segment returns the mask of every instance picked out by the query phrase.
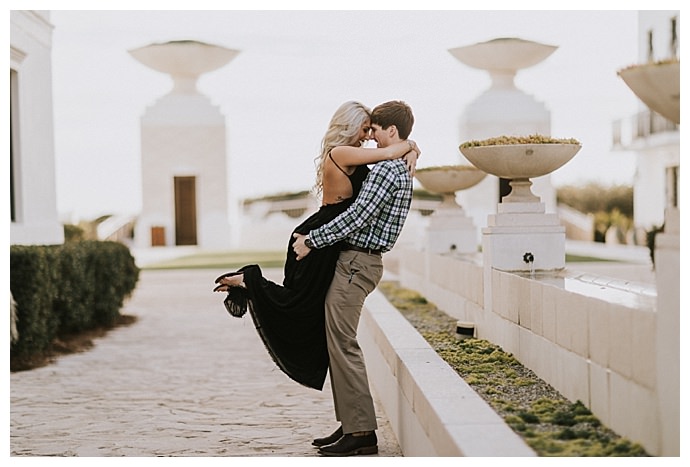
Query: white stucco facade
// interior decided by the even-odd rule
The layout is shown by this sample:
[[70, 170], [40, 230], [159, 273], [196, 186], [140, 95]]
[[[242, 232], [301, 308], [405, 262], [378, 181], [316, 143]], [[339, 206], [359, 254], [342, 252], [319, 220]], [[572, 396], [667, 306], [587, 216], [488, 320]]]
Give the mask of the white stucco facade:
[[[174, 183], [175, 177], [193, 177], [196, 181], [197, 245], [211, 248], [227, 248], [230, 231], [228, 218], [225, 122], [217, 107], [211, 105], [208, 99], [201, 95], [192, 95], [182, 99], [171, 96], [164, 97], [148, 109], [141, 122], [142, 200], [142, 210], [137, 222], [135, 238], [138, 246], [145, 247], [152, 246], [151, 228], [160, 227], [164, 228], [165, 246], [176, 246], [175, 231], [175, 210]], [[187, 110], [176, 113], [175, 108]]]
[[25, 11], [15, 10], [10, 12], [11, 28], [10, 40], [11, 130], [10, 166], [11, 186], [10, 209], [11, 213], [10, 244], [59, 244], [64, 242], [64, 230], [58, 219], [56, 196], [55, 160], [53, 119], [52, 78], [51, 54], [53, 29], [48, 11]]
[[237, 51], [194, 41], [176, 41], [163, 44], [153, 44], [130, 52], [137, 60], [155, 70], [170, 74], [174, 82], [173, 89], [146, 109], [141, 121], [142, 209], [135, 228], [135, 246], [140, 247], [194, 245], [209, 249], [227, 249], [231, 247], [232, 235], [229, 219], [227, 151], [225, 118], [211, 100], [197, 91], [196, 82], [199, 75], [224, 65], [236, 55]]
[[[634, 222], [640, 238], [644, 241], [644, 232], [663, 225], [665, 209], [678, 205], [678, 188], [680, 173], [680, 126], [651, 111], [640, 101], [638, 114], [628, 121], [630, 133], [622, 136], [622, 148], [634, 152], [636, 159], [636, 169], [634, 181]], [[666, 11], [649, 11], [645, 10], [638, 13], [638, 64], [679, 58], [680, 46], [680, 12], [676, 10]]]

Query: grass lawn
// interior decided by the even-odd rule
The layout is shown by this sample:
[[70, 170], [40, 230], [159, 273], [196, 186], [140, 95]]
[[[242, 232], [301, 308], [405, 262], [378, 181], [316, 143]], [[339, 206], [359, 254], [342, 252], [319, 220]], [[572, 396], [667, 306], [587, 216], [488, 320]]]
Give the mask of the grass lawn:
[[235, 251], [202, 252], [163, 261], [143, 267], [141, 269], [214, 269], [219, 268], [231, 270], [249, 264], [259, 264], [263, 269], [270, 268], [283, 268], [285, 259], [285, 251], [254, 251], [239, 250]]
[[[262, 251], [234, 250], [232, 251], [201, 252], [163, 261], [143, 267], [142, 269], [214, 269], [218, 268], [235, 269], [248, 264], [258, 264], [263, 268], [284, 268], [285, 251]], [[566, 263], [591, 262], [619, 262], [596, 257], [572, 255], [566, 255]]]

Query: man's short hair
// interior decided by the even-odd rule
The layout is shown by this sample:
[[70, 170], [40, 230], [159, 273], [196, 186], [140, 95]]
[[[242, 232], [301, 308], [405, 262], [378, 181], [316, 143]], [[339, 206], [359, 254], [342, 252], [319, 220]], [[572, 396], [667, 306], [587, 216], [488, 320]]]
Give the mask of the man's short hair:
[[393, 125], [397, 127], [399, 137], [404, 140], [408, 138], [412, 130], [414, 119], [412, 111], [409, 105], [402, 101], [389, 101], [377, 106], [372, 110], [371, 119], [371, 124], [376, 124], [385, 129]]

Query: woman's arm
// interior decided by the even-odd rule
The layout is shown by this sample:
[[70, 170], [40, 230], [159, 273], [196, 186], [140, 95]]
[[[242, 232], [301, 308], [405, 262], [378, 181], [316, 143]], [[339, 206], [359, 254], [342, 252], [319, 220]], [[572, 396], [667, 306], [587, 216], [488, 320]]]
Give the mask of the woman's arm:
[[339, 165], [349, 167], [374, 163], [385, 160], [397, 159], [412, 151], [417, 153], [417, 158], [419, 155], [419, 150], [415, 142], [411, 140], [407, 140], [401, 142], [392, 144], [384, 148], [366, 148], [350, 146], [339, 146], [332, 149], [331, 153], [333, 157]]

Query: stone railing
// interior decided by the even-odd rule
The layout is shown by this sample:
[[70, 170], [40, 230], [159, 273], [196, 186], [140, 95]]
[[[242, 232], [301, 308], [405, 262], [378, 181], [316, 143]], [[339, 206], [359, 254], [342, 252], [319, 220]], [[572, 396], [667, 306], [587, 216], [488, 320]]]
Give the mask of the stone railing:
[[659, 134], [679, 131], [679, 126], [655, 112], [647, 110], [636, 114], [628, 119], [623, 119], [615, 120], [612, 124], [612, 141], [614, 147], [626, 147], [638, 140]]

